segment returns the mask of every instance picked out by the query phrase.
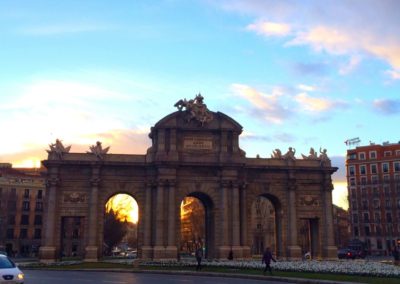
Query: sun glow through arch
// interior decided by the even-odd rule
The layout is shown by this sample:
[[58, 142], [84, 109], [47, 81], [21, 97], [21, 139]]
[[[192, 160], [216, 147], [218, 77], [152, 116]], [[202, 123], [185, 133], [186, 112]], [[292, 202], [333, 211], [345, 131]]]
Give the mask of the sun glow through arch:
[[127, 194], [116, 194], [110, 198], [107, 202], [105, 206], [107, 214], [112, 209], [117, 214], [119, 221], [125, 221], [137, 224], [139, 216], [139, 212], [138, 205], [135, 199], [131, 196]]

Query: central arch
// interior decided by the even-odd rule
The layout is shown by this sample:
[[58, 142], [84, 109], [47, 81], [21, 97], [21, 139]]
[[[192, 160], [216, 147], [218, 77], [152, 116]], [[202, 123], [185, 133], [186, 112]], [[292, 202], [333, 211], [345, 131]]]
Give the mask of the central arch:
[[[205, 254], [205, 258], [211, 259], [215, 257], [215, 247], [214, 234], [215, 230], [214, 226], [215, 222], [214, 217], [214, 207], [213, 203], [211, 199], [207, 194], [200, 192], [194, 192], [185, 196], [182, 201], [181, 206], [186, 203], [183, 202], [188, 199], [195, 203], [202, 205], [197, 210], [199, 211], [196, 218], [200, 218], [199, 223], [200, 230], [202, 230], [201, 234], [192, 246], [191, 250], [200, 246], [203, 247]], [[185, 248], [183, 242], [184, 235], [183, 230], [183, 226], [194, 225], [192, 224], [188, 224], [184, 225], [182, 221], [182, 209], [181, 214], [179, 219], [180, 226], [179, 243], [180, 253], [185, 252]]]

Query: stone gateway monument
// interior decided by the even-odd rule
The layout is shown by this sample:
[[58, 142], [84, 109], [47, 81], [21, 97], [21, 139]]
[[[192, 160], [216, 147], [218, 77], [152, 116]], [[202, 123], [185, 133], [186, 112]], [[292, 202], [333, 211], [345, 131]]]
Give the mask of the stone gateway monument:
[[[337, 252], [334, 242], [332, 207], [332, 183], [331, 176], [337, 169], [332, 166], [324, 148], [319, 154], [313, 149], [299, 160], [295, 155], [295, 148], [290, 147], [287, 152], [275, 149], [270, 158], [248, 158], [239, 145], [239, 137], [242, 132], [242, 126], [232, 118], [220, 112], [212, 112], [207, 107], [200, 93], [194, 99], [178, 101], [175, 105], [179, 110], [164, 117], [152, 127], [149, 136], [153, 143], [145, 155], [112, 154], [98, 142], [85, 153], [74, 153], [59, 140], [49, 146], [48, 159], [42, 162], [47, 169], [47, 203], [45, 207], [45, 224], [40, 255], [41, 262], [57, 261], [67, 245], [74, 247], [75, 253], [87, 261], [96, 261], [103, 256], [103, 236], [105, 204], [111, 196], [120, 193], [130, 194], [137, 201], [139, 209], [138, 234], [138, 256], [142, 259], [178, 259], [180, 239], [180, 204], [185, 197], [197, 197], [205, 207], [205, 239], [206, 257], [224, 259], [231, 255], [234, 259], [250, 258], [252, 243], [251, 212], [254, 201], [261, 196], [269, 200], [275, 211], [275, 252], [279, 258], [298, 259], [304, 253], [300, 246], [301, 225], [305, 219], [308, 223], [310, 249], [314, 257], [335, 258]], [[67, 228], [73, 228], [72, 232], [76, 237], [71, 244], [65, 243]]]

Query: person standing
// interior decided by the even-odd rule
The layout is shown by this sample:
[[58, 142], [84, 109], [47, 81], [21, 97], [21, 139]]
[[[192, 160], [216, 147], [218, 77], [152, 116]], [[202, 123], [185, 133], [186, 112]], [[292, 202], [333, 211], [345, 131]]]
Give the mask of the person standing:
[[272, 259], [272, 261], [276, 262], [276, 261], [273, 257], [269, 247], [267, 247], [263, 254], [262, 263], [263, 265], [265, 262], [265, 267], [263, 272], [264, 276], [266, 272], [268, 269], [270, 273], [271, 276], [272, 274], [272, 270], [270, 264]]
[[196, 250], [195, 255], [197, 262], [197, 264], [196, 271], [200, 271], [202, 267], [201, 268], [201, 263], [203, 255], [203, 251], [202, 247], [200, 247]]

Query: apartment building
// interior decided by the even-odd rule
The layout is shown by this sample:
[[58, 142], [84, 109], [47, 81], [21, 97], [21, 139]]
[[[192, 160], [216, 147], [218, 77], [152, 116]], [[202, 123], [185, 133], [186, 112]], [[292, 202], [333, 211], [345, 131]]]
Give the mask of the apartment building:
[[385, 255], [390, 254], [400, 238], [400, 143], [392, 143], [386, 142], [381, 145], [371, 143], [370, 145], [357, 147], [347, 151], [347, 156], [346, 165], [350, 208], [349, 209], [351, 224], [351, 234], [353, 239], [358, 239], [364, 242], [369, 252], [376, 255]]
[[21, 169], [13, 168], [11, 164], [1, 162], [0, 167], [0, 249], [6, 251], [9, 255], [22, 256], [36, 256], [41, 243], [42, 234], [43, 214], [43, 207], [45, 195], [45, 180], [41, 175], [39, 169]]

